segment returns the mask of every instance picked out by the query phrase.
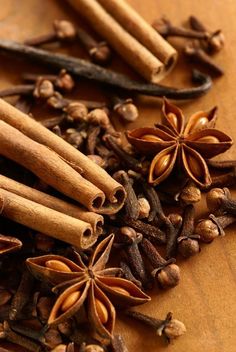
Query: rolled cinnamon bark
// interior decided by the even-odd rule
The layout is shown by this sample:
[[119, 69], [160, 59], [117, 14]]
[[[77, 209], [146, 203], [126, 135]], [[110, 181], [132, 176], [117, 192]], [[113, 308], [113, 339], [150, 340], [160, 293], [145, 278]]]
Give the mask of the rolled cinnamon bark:
[[92, 226], [93, 231], [96, 235], [100, 235], [102, 231], [102, 227], [104, 220], [102, 216], [93, 212], [90, 212], [82, 208], [47, 194], [32, 188], [0, 174], [0, 187], [10, 192], [45, 206], [88, 223]]
[[47, 235], [71, 244], [81, 249], [85, 249], [91, 246], [96, 242], [97, 236], [92, 233], [92, 229], [90, 224], [64, 214], [24, 198], [0, 188], [0, 193], [1, 213], [3, 216], [37, 231], [41, 232]]
[[117, 212], [123, 206], [125, 198], [125, 192], [123, 186], [116, 181], [104, 170], [82, 153], [58, 136], [36, 121], [27, 115], [18, 110], [0, 98], [0, 118], [26, 135], [36, 141], [50, 148], [67, 161], [82, 169], [83, 179], [81, 176], [81, 180], [86, 179], [90, 182], [91, 192], [95, 187], [99, 188], [101, 193], [104, 192], [107, 198], [104, 203], [100, 196], [98, 201], [94, 202], [93, 206], [87, 209], [103, 214], [112, 214]]
[[45, 182], [66, 195], [79, 202], [92, 211], [97, 206], [99, 207], [104, 200], [104, 194], [95, 186], [85, 179], [69, 165], [56, 153], [40, 143], [38, 143], [26, 136], [15, 128], [3, 121], [0, 121], [0, 154], [16, 162], [30, 170]]
[[177, 58], [177, 52], [160, 34], [135, 11], [133, 7], [128, 4], [126, 0], [97, 0], [121, 25], [141, 43], [155, 55], [159, 60], [165, 64], [166, 68], [172, 68]]
[[165, 75], [164, 64], [156, 57], [143, 45], [123, 28], [96, 0], [67, 0], [78, 12], [82, 16], [86, 19], [94, 30], [101, 35], [120, 56], [134, 69], [147, 80], [156, 84]]

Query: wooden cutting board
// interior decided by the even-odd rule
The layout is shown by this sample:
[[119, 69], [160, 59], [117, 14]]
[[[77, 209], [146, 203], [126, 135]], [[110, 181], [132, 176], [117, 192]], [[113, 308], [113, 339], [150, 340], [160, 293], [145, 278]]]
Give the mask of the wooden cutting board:
[[[179, 263], [181, 268], [181, 282], [176, 288], [163, 292], [156, 289], [151, 293], [152, 301], [138, 309], [145, 313], [162, 318], [169, 311], [186, 324], [187, 333], [168, 347], [168, 351], [175, 352], [189, 351], [194, 352], [236, 352], [236, 241], [234, 227], [227, 231], [227, 236], [216, 240], [211, 245], [203, 245], [201, 253], [193, 258]], [[164, 14], [175, 24], [179, 25], [186, 22], [189, 15], [193, 14], [197, 16], [212, 29], [223, 29], [226, 36], [226, 45], [224, 50], [215, 56], [215, 60], [225, 69], [225, 76], [214, 80], [214, 86], [208, 94], [200, 99], [190, 102], [178, 102], [187, 117], [192, 113], [201, 109], [208, 109], [215, 105], [219, 107], [218, 127], [236, 139], [236, 106], [235, 102], [236, 74], [235, 54], [236, 50], [236, 39], [235, 35], [236, 27], [236, 8], [234, 0], [200, 0], [196, 1], [182, 0], [128, 0], [149, 23]], [[79, 22], [77, 16], [65, 1], [47, 0], [42, 1], [32, 0], [0, 0], [0, 37], [20, 41], [24, 39], [48, 32], [54, 19], [69, 19]], [[146, 328], [129, 320], [117, 320], [117, 330], [123, 334], [130, 351], [162, 352], [166, 350], [166, 346], [162, 340]], [[15, 83], [20, 83], [20, 73], [25, 72], [45, 72], [40, 67], [24, 62], [19, 63], [13, 60], [0, 57], [0, 88], [7, 87]], [[160, 119], [160, 99], [146, 98], [141, 97], [139, 101], [140, 118], [132, 125], [122, 126], [120, 122], [115, 122], [119, 128], [130, 128], [134, 126], [151, 125]], [[190, 71], [192, 67], [185, 59], [181, 59], [175, 69], [163, 83], [182, 87], [190, 84]], [[100, 95], [98, 87], [80, 83], [78, 88], [73, 97], [92, 98]], [[78, 48], [67, 46], [63, 52], [86, 57], [82, 50]], [[113, 67], [124, 72], [130, 71], [119, 58], [115, 57]], [[206, 208], [204, 200], [197, 206], [198, 216], [204, 216]], [[236, 146], [227, 153], [227, 158], [236, 158]], [[181, 51], [184, 41], [175, 40], [175, 44]]]

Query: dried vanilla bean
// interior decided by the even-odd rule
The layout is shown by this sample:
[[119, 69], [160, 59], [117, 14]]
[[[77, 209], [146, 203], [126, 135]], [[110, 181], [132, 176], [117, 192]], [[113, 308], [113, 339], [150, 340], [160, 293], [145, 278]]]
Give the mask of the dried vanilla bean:
[[76, 76], [87, 78], [87, 79], [100, 82], [123, 89], [130, 92], [134, 92], [148, 95], [161, 97], [164, 96], [171, 99], [192, 99], [203, 95], [212, 87], [212, 82], [210, 77], [201, 73], [198, 71], [193, 71], [193, 80], [200, 85], [199, 86], [190, 88], [177, 89], [175, 88], [162, 86], [157, 84], [143, 83], [129, 79], [128, 77], [122, 74], [107, 70], [91, 63], [86, 62], [86, 61], [59, 54], [51, 53], [47, 51], [22, 44], [13, 41], [0, 39], [0, 51], [6, 53], [16, 56], [19, 56], [30, 59], [49, 66], [60, 69], [65, 69], [70, 73]]

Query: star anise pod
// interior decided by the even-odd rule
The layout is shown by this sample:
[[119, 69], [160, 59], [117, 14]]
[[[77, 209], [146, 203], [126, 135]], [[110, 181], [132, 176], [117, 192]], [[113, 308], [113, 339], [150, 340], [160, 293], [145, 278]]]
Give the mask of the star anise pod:
[[211, 185], [211, 177], [205, 160], [224, 152], [232, 146], [232, 139], [224, 133], [214, 128], [217, 108], [215, 107], [209, 111], [200, 111], [192, 115], [185, 126], [185, 118], [181, 110], [176, 106], [164, 99], [162, 110], [163, 114], [163, 124], [156, 124], [154, 128], [148, 127], [139, 128], [127, 132], [127, 137], [129, 141], [136, 149], [145, 154], [155, 155], [151, 163], [149, 171], [149, 183], [155, 185], [159, 184], [169, 176], [176, 165], [186, 173], [194, 182], [202, 187]]
[[6, 254], [12, 252], [19, 250], [22, 246], [22, 242], [18, 239], [14, 237], [10, 236], [0, 235], [0, 255]]
[[83, 262], [79, 254], [75, 250], [76, 263], [62, 256], [54, 255], [47, 255], [34, 258], [28, 258], [26, 262], [30, 270], [35, 277], [42, 280], [46, 280], [55, 285], [51, 291], [60, 293], [51, 311], [48, 321], [48, 326], [57, 325], [75, 314], [81, 307], [84, 303], [87, 310], [88, 317], [94, 330], [94, 336], [104, 343], [109, 342], [113, 334], [116, 313], [113, 305], [110, 299], [120, 306], [129, 306], [142, 304], [150, 300], [150, 297], [145, 294], [132, 282], [116, 276], [120, 272], [121, 268], [104, 268], [107, 262], [111, 251], [114, 235], [110, 235], [101, 242], [96, 248], [87, 267]]

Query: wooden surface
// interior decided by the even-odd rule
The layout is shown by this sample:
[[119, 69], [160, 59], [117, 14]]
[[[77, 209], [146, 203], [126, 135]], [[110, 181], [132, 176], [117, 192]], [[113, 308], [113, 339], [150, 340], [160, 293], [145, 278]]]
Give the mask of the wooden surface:
[[[210, 245], [203, 245], [201, 253], [192, 259], [180, 262], [181, 270], [181, 281], [177, 288], [163, 292], [152, 290], [152, 302], [138, 308], [140, 311], [160, 317], [164, 317], [167, 311], [173, 311], [175, 317], [183, 321], [187, 328], [187, 333], [168, 347], [168, 351], [175, 352], [189, 351], [194, 352], [236, 352], [236, 249], [235, 226], [226, 232], [226, 237], [216, 240]], [[215, 105], [219, 106], [219, 115], [217, 126], [236, 139], [236, 107], [235, 103], [236, 69], [235, 59], [236, 45], [236, 7], [235, 0], [200, 0], [196, 1], [184, 0], [128, 0], [149, 22], [165, 13], [176, 24], [185, 23], [190, 13], [198, 16], [213, 29], [222, 28], [226, 36], [226, 45], [224, 50], [216, 56], [216, 61], [224, 67], [226, 72], [225, 76], [214, 81], [214, 87], [207, 95], [196, 101], [179, 103], [187, 116], [200, 109], [208, 109]], [[65, 18], [76, 20], [77, 16], [63, 0], [46, 0], [42, 1], [34, 0], [0, 0], [0, 37], [10, 39], [21, 40], [47, 32], [50, 28], [52, 20]], [[117, 321], [117, 331], [121, 332], [124, 336], [130, 351], [142, 352], [165, 351], [167, 347], [155, 334], [142, 326], [127, 319]], [[10, 86], [14, 83], [20, 82], [20, 75], [22, 71], [43, 72], [39, 67], [0, 57], [0, 88]], [[139, 98], [140, 119], [133, 124], [140, 127], [143, 123], [150, 125], [160, 118], [160, 100], [151, 98]], [[164, 83], [181, 86], [190, 84], [189, 78], [191, 66], [182, 60]], [[99, 88], [87, 85], [82, 85], [73, 96], [88, 98], [99, 95]], [[63, 51], [75, 55], [85, 56], [81, 50], [67, 46]], [[114, 66], [120, 70], [129, 71], [119, 58], [115, 58]], [[204, 200], [198, 206], [198, 216], [204, 215], [206, 210]], [[228, 158], [236, 158], [235, 145], [227, 154]], [[179, 40], [174, 43], [180, 48], [183, 42]]]

